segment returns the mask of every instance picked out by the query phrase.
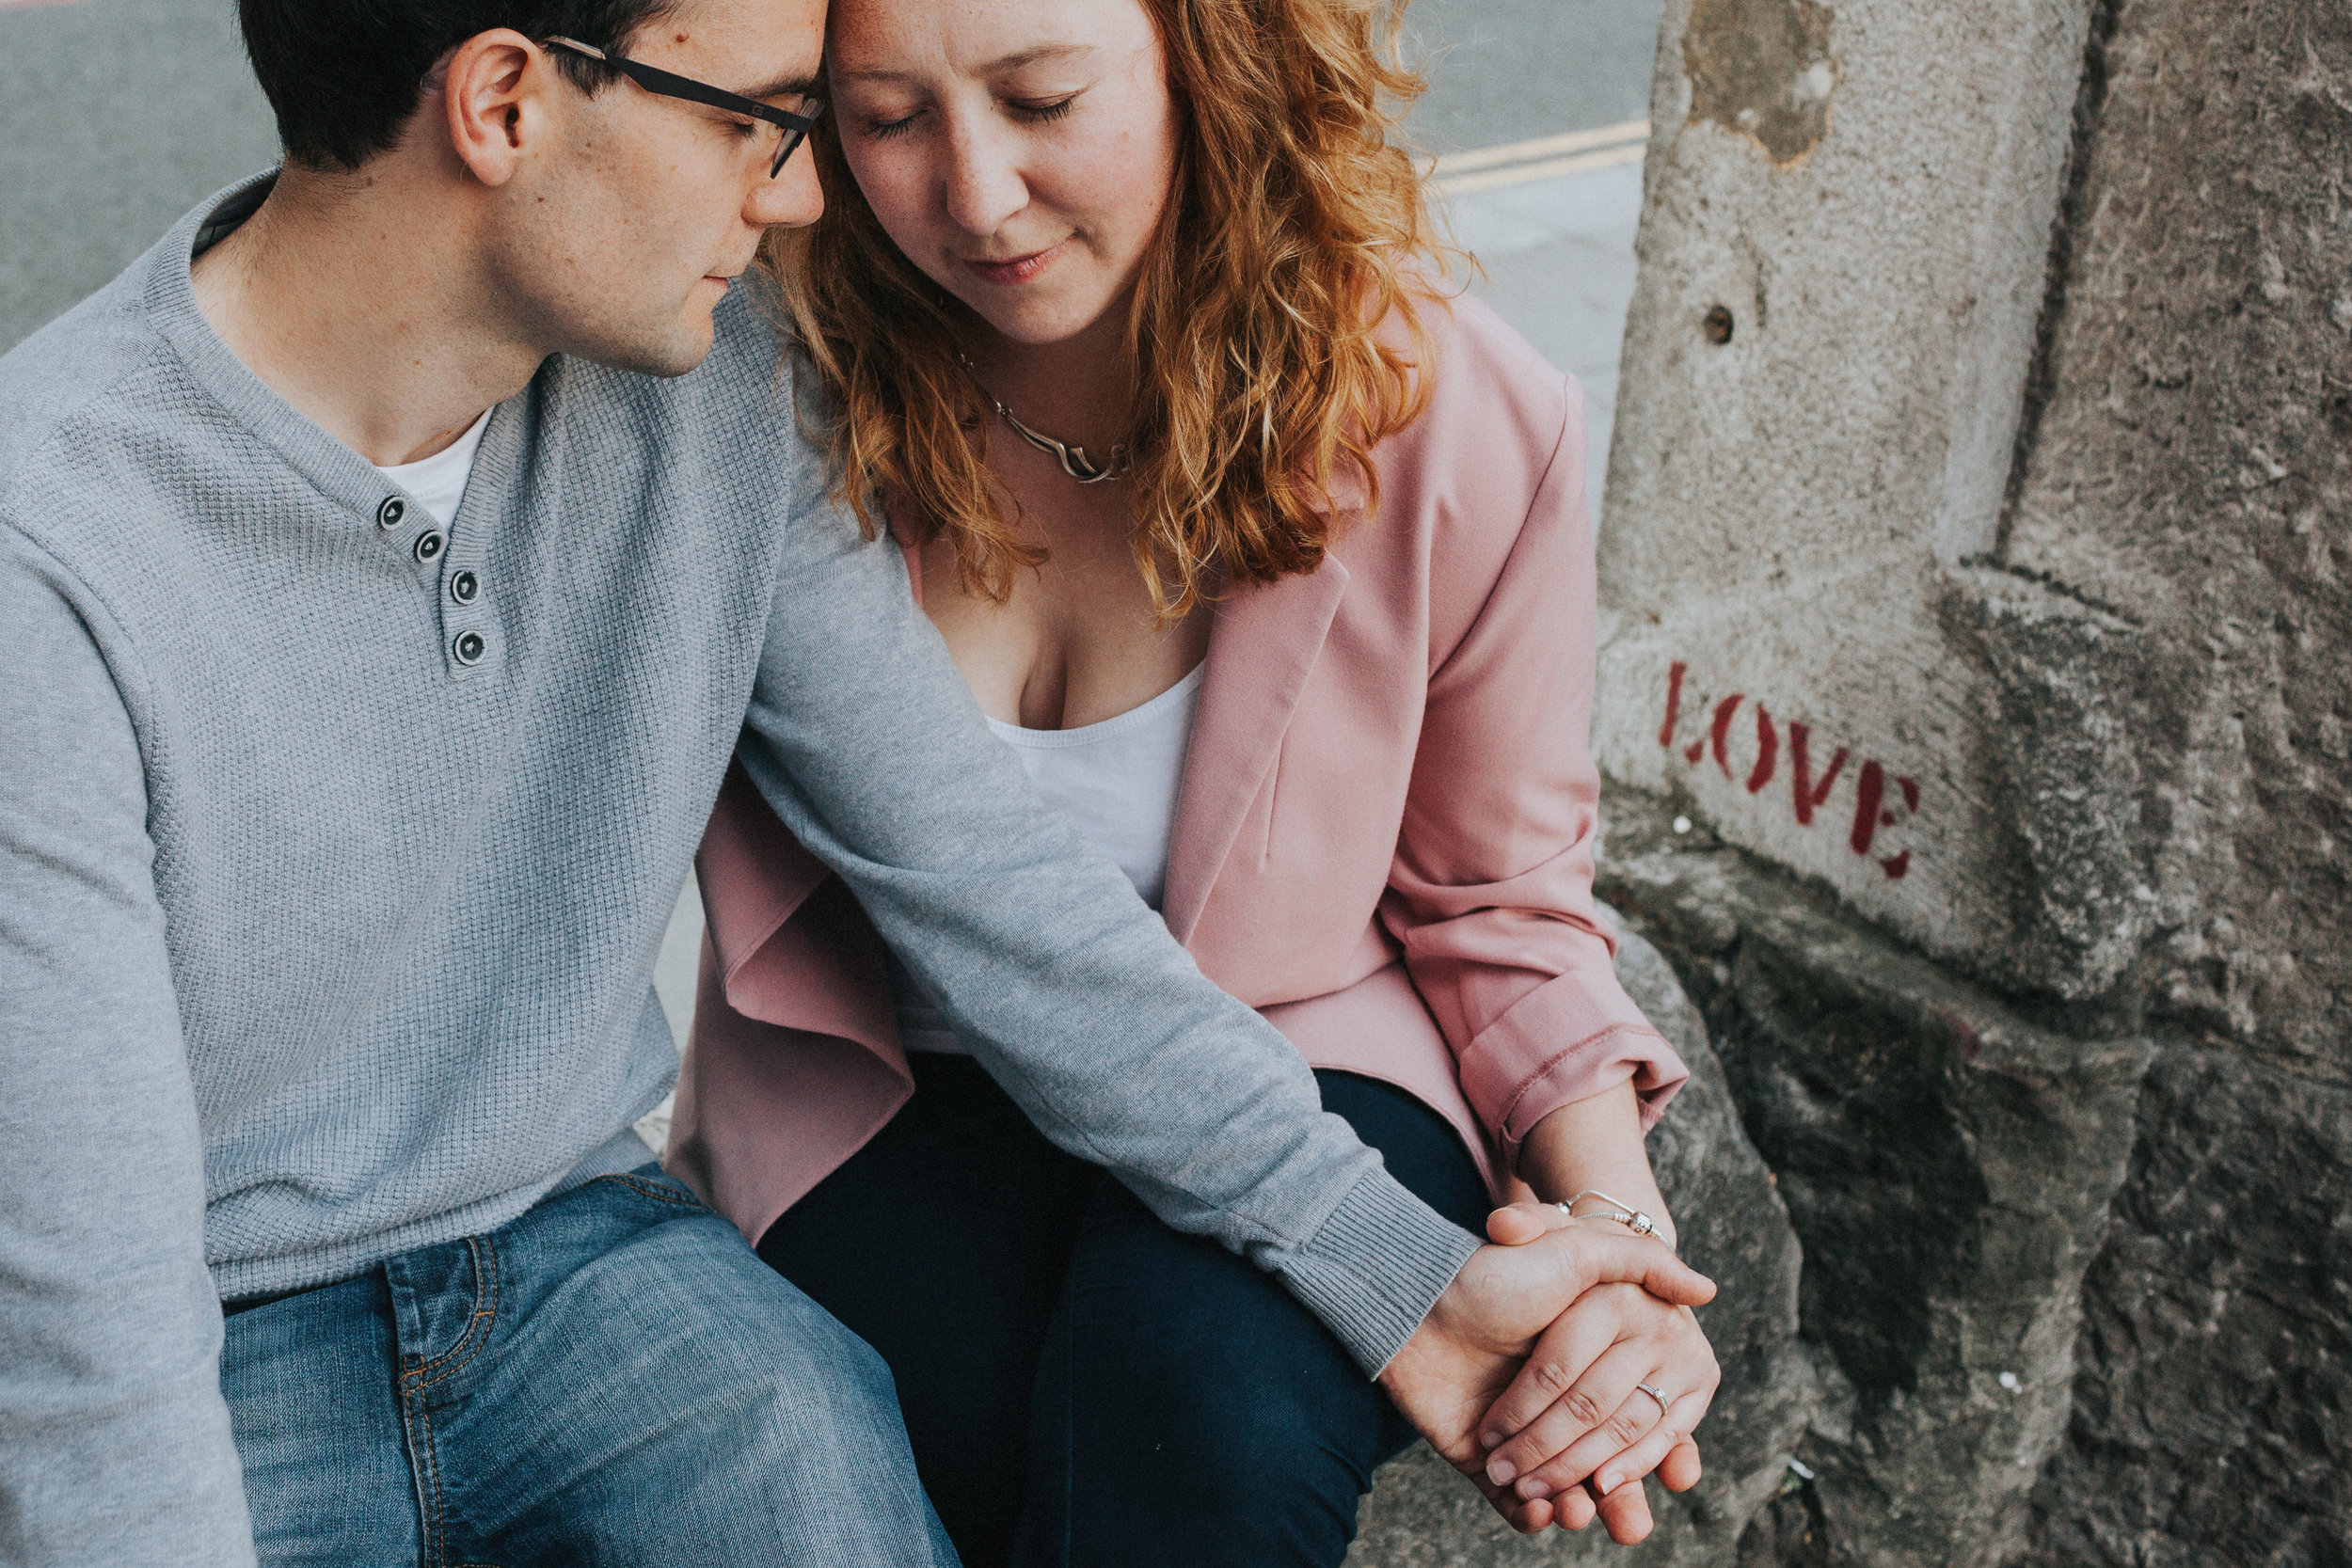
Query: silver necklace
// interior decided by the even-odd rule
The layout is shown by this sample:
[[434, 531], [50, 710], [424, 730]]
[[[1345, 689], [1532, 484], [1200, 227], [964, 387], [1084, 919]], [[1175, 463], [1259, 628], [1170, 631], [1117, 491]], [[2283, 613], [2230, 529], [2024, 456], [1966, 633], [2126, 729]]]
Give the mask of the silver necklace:
[[977, 368], [960, 350], [957, 356], [996, 415], [1031, 446], [1057, 458], [1064, 473], [1081, 484], [1093, 484], [1124, 475], [1132, 467], [1127, 448], [1122, 444], [1112, 447], [1107, 465], [1098, 464], [1090, 459], [1083, 447], [1072, 445], [1028, 427], [1018, 419], [1008, 406], [978, 382]]

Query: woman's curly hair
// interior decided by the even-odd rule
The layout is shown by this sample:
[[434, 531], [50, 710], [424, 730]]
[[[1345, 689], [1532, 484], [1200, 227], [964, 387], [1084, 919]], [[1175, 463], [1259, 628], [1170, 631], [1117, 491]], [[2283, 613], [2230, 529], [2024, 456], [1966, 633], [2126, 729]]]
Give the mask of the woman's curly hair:
[[[1141, 0], [1156, 25], [1180, 126], [1173, 191], [1142, 265], [1126, 329], [1135, 556], [1164, 618], [1184, 616], [1224, 583], [1262, 583], [1318, 567], [1331, 541], [1334, 476], [1353, 470], [1372, 509], [1379, 485], [1369, 451], [1422, 412], [1430, 340], [1417, 310], [1440, 262], [1417, 167], [1394, 136], [1404, 109], [1425, 85], [1397, 58], [1403, 0]], [[1044, 559], [1020, 533], [986, 467], [987, 407], [957, 356], [973, 315], [896, 248], [856, 187], [830, 116], [811, 135], [828, 205], [814, 226], [771, 231], [761, 259], [777, 278], [803, 352], [831, 394], [817, 432], [829, 449], [837, 488], [874, 536], [877, 496], [903, 498], [918, 538], [951, 537], [966, 588], [1002, 600], [1016, 572]], [[1382, 327], [1399, 318], [1406, 345]]]

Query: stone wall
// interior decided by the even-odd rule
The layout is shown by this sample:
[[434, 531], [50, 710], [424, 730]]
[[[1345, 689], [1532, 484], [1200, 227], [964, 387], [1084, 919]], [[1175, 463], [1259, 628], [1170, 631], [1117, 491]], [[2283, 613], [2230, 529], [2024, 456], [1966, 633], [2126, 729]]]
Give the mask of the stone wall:
[[2006, 670], [1999, 710], [2010, 713], [2079, 666], [2106, 692], [2115, 742], [2042, 767], [2015, 748], [2006, 769], [2012, 787], [2100, 801], [2076, 854], [2089, 914], [2130, 938], [2114, 1006], [2141, 1012], [2165, 1051], [2144, 1089], [2133, 1164], [2088, 1289], [2077, 1402], [2065, 1449], [2037, 1495], [2037, 1564], [2342, 1563], [2352, 1560], [2352, 8], [2315, 0], [2132, 0], [2098, 13], [2054, 296], [1993, 568], [2063, 594], [2102, 625], [2097, 657]]
[[[2026, 1496], [2070, 1418], [2081, 1287], [2132, 1149], [2137, 1089], [2151, 1049], [2135, 1037], [2077, 1038], [2040, 1022], [1844, 911], [1826, 890], [1788, 877], [1695, 827], [1675, 832], [1668, 804], [1624, 793], [1613, 800], [1606, 890], [1631, 923], [1677, 958], [1715, 1037], [1737, 1104], [1804, 1245], [1800, 1305], [1804, 1336], [1824, 1354], [1823, 1397], [1796, 1456], [1817, 1478], [1799, 1501], [1806, 1526], [1838, 1546], [1837, 1561], [1930, 1568], [2004, 1561], [2022, 1543]], [[1789, 1533], [1788, 1508], [1758, 1528]]]
[[1804, 1243], [1802, 1321], [1829, 1392], [1798, 1455], [1818, 1479], [1756, 1517], [1740, 1552], [1747, 1563], [2340, 1564], [2352, 1553], [2352, 10], [2331, 0], [1676, 0], [1661, 40], [1639, 287], [1628, 341], [1603, 541], [1604, 689], [1597, 738], [1614, 790], [1606, 891], [1673, 960], [1708, 1020], [1743, 1119]]

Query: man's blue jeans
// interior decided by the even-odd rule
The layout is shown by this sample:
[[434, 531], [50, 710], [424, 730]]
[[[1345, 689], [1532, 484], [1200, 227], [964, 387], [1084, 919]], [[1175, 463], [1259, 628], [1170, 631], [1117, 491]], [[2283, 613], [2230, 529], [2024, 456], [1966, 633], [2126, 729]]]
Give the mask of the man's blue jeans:
[[954, 1568], [955, 1557], [917, 1481], [889, 1373], [871, 1350], [759, 1259], [729, 1225], [652, 1164], [553, 1196], [499, 1231], [399, 1255], [362, 1276], [230, 1316], [222, 1371], [262, 1564], [335, 1568], [515, 1568], [691, 1562], [702, 1568], [802, 1563], [834, 1568]]

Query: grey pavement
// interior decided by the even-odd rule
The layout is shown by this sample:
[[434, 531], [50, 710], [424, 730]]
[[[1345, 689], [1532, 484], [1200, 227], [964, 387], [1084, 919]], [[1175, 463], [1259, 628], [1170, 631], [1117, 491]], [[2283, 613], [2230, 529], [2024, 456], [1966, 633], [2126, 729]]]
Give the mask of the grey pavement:
[[274, 123], [237, 41], [232, 0], [80, 0], [73, 4], [0, 8], [0, 352], [111, 279], [203, 197], [274, 161], [278, 148]]
[[[231, 0], [88, 0], [29, 6], [0, 0], [0, 351], [109, 279], [198, 198], [269, 161], [276, 145], [268, 111], [247, 71], [235, 35]], [[1411, 49], [1432, 82], [1411, 122], [1428, 151], [1454, 152], [1643, 117], [1661, 0], [1417, 0], [1407, 17]], [[1561, 340], [1543, 316], [1567, 295], [1536, 288], [1514, 321], [1549, 354]], [[1521, 309], [1522, 291], [1497, 279], [1496, 304]], [[1522, 275], [1537, 263], [1522, 260], [1507, 271]]]
[[1634, 245], [1642, 207], [1641, 164], [1626, 164], [1445, 198], [1445, 207], [1455, 242], [1474, 254], [1485, 273], [1471, 289], [1558, 368], [1578, 377], [1586, 392], [1591, 427], [1587, 485], [1597, 519], [1611, 436], [1621, 344], [1636, 274]]

